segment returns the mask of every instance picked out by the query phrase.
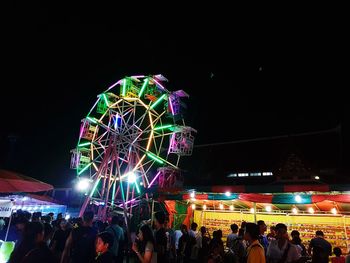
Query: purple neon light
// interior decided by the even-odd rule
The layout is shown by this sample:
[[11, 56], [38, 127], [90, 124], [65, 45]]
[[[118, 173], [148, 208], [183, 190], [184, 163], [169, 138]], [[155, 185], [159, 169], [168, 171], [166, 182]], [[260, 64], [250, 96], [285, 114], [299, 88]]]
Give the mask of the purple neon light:
[[172, 150], [174, 143], [175, 145], [175, 133], [173, 133], [170, 140], [170, 144], [168, 150], [168, 156], [170, 153], [171, 148]]
[[122, 80], [120, 80], [118, 81], [112, 85], [107, 89], [107, 91], [111, 89], [122, 82]]
[[[137, 201], [136, 200], [136, 198], [130, 200], [126, 202], [125, 201], [125, 205], [131, 202]], [[124, 205], [122, 204], [120, 205], [118, 206], [121, 207]]]
[[148, 188], [150, 188], [161, 172], [159, 171], [153, 179], [149, 185]]
[[165, 91], [166, 91], [166, 88], [162, 85], [155, 79], [153, 77], [153, 80], [159, 87]]

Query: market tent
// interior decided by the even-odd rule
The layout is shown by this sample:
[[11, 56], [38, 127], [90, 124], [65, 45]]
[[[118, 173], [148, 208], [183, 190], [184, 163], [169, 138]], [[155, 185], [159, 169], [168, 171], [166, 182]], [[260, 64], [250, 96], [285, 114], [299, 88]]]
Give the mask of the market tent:
[[43, 182], [30, 177], [25, 176], [19, 173], [14, 172], [0, 169], [0, 193], [15, 193], [26, 192], [30, 193], [37, 192], [48, 191], [53, 189], [53, 186], [49, 184]]

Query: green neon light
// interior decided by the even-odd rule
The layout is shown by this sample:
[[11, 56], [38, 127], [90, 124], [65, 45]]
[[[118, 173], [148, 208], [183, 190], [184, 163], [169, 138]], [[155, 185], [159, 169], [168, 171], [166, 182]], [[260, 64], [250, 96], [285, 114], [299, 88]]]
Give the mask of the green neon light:
[[87, 146], [91, 144], [90, 142], [86, 142], [86, 143], [79, 144], [78, 147], [80, 147]]
[[125, 96], [126, 91], [126, 87], [127, 79], [126, 77], [123, 82], [122, 92], [122, 96]]
[[121, 177], [120, 179], [120, 186], [122, 198], [125, 203], [124, 189], [123, 188]]
[[139, 96], [138, 97], [140, 98], [144, 92], [148, 84], [149, 80], [147, 77], [144, 81], [143, 85], [139, 93]]
[[172, 125], [162, 125], [164, 126], [155, 127], [154, 130], [154, 131], [170, 128], [174, 126]]
[[139, 182], [135, 181], [135, 185], [138, 195], [140, 193], [140, 189], [139, 188], [138, 183]]
[[106, 104], [108, 108], [109, 106], [109, 104], [107, 98], [105, 94], [102, 94], [102, 98], [103, 96], [105, 102]]
[[161, 159], [157, 156], [152, 153], [148, 152], [147, 151], [147, 155], [152, 159], [161, 164], [163, 164], [164, 163], [162, 159]]
[[151, 105], [150, 109], [152, 109], [158, 104], [165, 98], [166, 94], [163, 94], [160, 98]]
[[78, 175], [82, 174], [82, 173], [90, 167], [92, 163], [89, 163], [89, 164], [85, 166], [82, 170], [78, 172]]
[[98, 178], [98, 179], [95, 184], [89, 196], [91, 198], [93, 195], [98, 185], [101, 178]]
[[87, 119], [93, 123], [96, 124], [97, 123], [96, 120], [92, 119], [94, 118], [89, 117], [85, 118]]
[[111, 204], [113, 208], [114, 205], [114, 199], [116, 188], [116, 181], [115, 179], [113, 186], [112, 195], [112, 199]]

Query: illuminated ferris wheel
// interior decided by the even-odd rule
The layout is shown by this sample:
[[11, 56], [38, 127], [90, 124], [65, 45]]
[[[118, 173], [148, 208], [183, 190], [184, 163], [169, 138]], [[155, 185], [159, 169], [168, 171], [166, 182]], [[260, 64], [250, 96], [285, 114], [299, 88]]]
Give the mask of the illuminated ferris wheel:
[[189, 96], [182, 90], [170, 92], [163, 86], [167, 79], [161, 75], [153, 75], [151, 76], [131, 76], [120, 80], [98, 96], [98, 99], [81, 123], [79, 138], [76, 149], [72, 150], [71, 168], [75, 169], [81, 182], [89, 182], [85, 200], [80, 211], [80, 217], [90, 204], [98, 208], [98, 218], [104, 218], [108, 209], [118, 206], [124, 208], [124, 211], [132, 208], [140, 198], [147, 195], [148, 189], [157, 184], [161, 187], [168, 188], [181, 186], [183, 180], [179, 166], [180, 157], [191, 155], [193, 147], [195, 130], [184, 123], [183, 112], [185, 105], [181, 99]]

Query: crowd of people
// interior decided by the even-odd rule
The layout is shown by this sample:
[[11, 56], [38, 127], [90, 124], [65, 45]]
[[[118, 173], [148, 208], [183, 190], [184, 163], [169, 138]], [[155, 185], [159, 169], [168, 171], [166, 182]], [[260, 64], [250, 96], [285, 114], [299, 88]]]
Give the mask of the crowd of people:
[[[52, 213], [42, 217], [34, 214], [17, 212], [9, 229], [8, 239], [17, 242], [8, 262], [15, 263], [47, 262], [54, 263], [81, 263], [85, 262], [112, 263], [132, 262], [153, 263], [281, 263], [301, 263], [305, 262], [322, 263], [350, 263], [350, 256], [343, 257], [340, 247], [332, 248], [331, 244], [326, 240], [322, 231], [317, 231], [307, 247], [304, 246], [298, 231], [294, 230], [289, 233], [286, 225], [282, 223], [270, 227], [269, 234], [265, 222], [261, 220], [256, 223], [242, 222], [240, 226], [233, 223], [230, 227], [232, 232], [226, 238], [226, 242], [223, 241], [223, 231], [219, 229], [210, 234], [204, 225], [197, 231], [198, 226], [194, 221], [188, 230], [187, 225], [181, 225], [179, 229], [174, 230], [168, 226], [169, 220], [164, 212], [160, 211], [155, 213], [153, 223], [149, 220], [141, 223], [136, 233], [128, 237], [126, 229], [120, 217], [114, 216], [105, 222], [99, 221], [94, 221], [94, 212], [88, 211], [80, 218], [66, 220], [60, 213], [54, 221]], [[5, 223], [0, 230], [0, 240], [4, 237]]]

